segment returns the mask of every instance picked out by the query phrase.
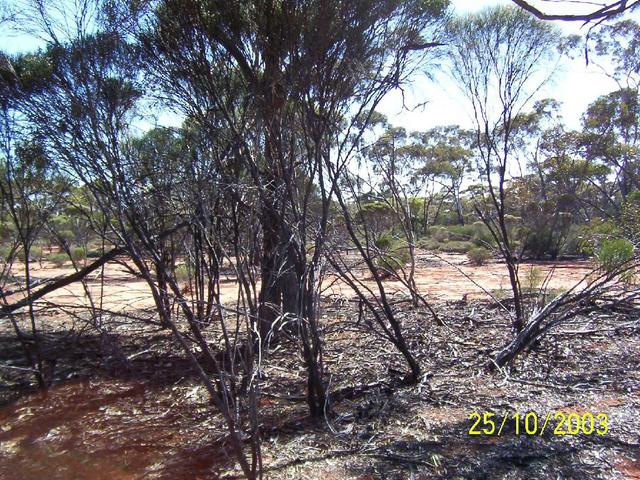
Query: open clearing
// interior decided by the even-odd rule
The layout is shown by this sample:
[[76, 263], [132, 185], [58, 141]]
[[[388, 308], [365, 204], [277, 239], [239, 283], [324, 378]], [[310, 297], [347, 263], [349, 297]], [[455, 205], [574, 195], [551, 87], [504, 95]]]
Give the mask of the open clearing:
[[[509, 278], [503, 263], [491, 262], [481, 266], [473, 266], [464, 254], [444, 254], [439, 255], [423, 255], [418, 259], [415, 279], [418, 289], [429, 300], [435, 302], [451, 300], [461, 300], [466, 293], [468, 298], [489, 298], [487, 292], [492, 294], [509, 288]], [[105, 276], [103, 305], [105, 309], [120, 311], [153, 306], [153, 300], [145, 281], [132, 275], [119, 263], [109, 263], [105, 269]], [[548, 286], [552, 289], [569, 289], [590, 272], [591, 263], [587, 261], [569, 261], [559, 262], [541, 261], [539, 262], [523, 262], [520, 267], [524, 279], [529, 278], [532, 270], [539, 284], [552, 269], [553, 273]], [[83, 286], [78, 282], [49, 294], [46, 299], [59, 305], [81, 305], [85, 303]], [[73, 272], [70, 265], [60, 268], [46, 261], [41, 264], [34, 264], [32, 274], [35, 280], [61, 277]], [[323, 285], [323, 294], [351, 297], [351, 289], [336, 277], [329, 275]], [[233, 275], [228, 273], [221, 281], [221, 297], [223, 302], [234, 302], [237, 297], [237, 284]], [[87, 283], [93, 295], [99, 297], [101, 287], [99, 279], [102, 272], [98, 271], [87, 278]], [[391, 293], [401, 293], [407, 291], [399, 281], [387, 280], [384, 284]], [[362, 272], [360, 276], [369, 287], [375, 285], [369, 276]], [[16, 275], [20, 276], [20, 264], [13, 268]]]

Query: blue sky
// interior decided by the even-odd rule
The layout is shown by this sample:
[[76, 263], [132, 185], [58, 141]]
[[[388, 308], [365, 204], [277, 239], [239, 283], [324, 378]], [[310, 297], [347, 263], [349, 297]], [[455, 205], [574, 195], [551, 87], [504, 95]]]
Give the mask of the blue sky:
[[[467, 127], [472, 126], [465, 100], [454, 84], [442, 75], [438, 75], [436, 81], [430, 81], [423, 75], [418, 75], [405, 93], [406, 106], [412, 107], [427, 102], [424, 106], [411, 111], [402, 111], [402, 96], [400, 92], [394, 92], [384, 99], [379, 109], [386, 115], [393, 124], [412, 130], [424, 130], [438, 125], [457, 124]], [[587, 106], [599, 96], [610, 92], [616, 88], [616, 84], [610, 79], [595, 65], [586, 66], [584, 58], [580, 57], [571, 61], [567, 61], [562, 70], [555, 75], [553, 82], [540, 92], [539, 98], [550, 97], [562, 102], [562, 114], [565, 121], [571, 128], [579, 128], [581, 116]], [[36, 49], [41, 44], [37, 39], [24, 35], [9, 35], [6, 28], [0, 31], [0, 50], [11, 53]], [[490, 5], [503, 4], [511, 4], [510, 0], [452, 0], [453, 8], [460, 13], [472, 12]], [[564, 6], [538, 0], [533, 2], [554, 13], [562, 13], [562, 9], [571, 8], [574, 12], [577, 7], [575, 3], [563, 2]], [[555, 22], [567, 34], [585, 34], [587, 29], [578, 22]]]
[[[427, 102], [425, 106], [414, 111], [402, 111], [402, 95], [398, 91], [385, 98], [379, 109], [386, 115], [393, 124], [404, 127], [408, 130], [423, 130], [440, 125], [457, 124], [471, 128], [472, 123], [466, 101], [456, 86], [443, 75], [438, 75], [435, 81], [430, 81], [423, 75], [416, 78], [411, 88], [405, 91], [405, 99], [408, 107], [417, 105]], [[548, 85], [542, 90], [537, 98], [553, 98], [561, 102], [561, 113], [567, 125], [571, 128], [579, 128], [582, 114], [597, 97], [617, 89], [616, 83], [605, 75], [602, 70], [593, 63], [587, 66], [583, 55], [573, 60], [567, 60]], [[453, 7], [459, 13], [467, 13], [476, 11], [488, 6], [502, 4], [513, 4], [508, 0], [452, 0]], [[569, 7], [575, 13], [579, 7], [569, 2], [563, 5], [534, 1], [533, 4], [550, 13], [567, 13]], [[567, 34], [577, 34], [584, 36], [588, 29], [579, 22], [553, 22]]]

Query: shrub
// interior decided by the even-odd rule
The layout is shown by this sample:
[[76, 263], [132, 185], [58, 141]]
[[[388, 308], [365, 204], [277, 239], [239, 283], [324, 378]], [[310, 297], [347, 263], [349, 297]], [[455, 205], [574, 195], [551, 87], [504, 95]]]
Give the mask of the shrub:
[[11, 248], [4, 246], [0, 246], [0, 261], [4, 262], [8, 260], [8, 258], [12, 252], [11, 253]]
[[424, 238], [419, 239], [417, 243], [418, 248], [433, 251], [438, 251], [442, 248], [442, 244], [431, 238], [427, 237], [422, 237]]
[[459, 253], [466, 253], [475, 246], [473, 243], [468, 241], [451, 240], [445, 244], [441, 245], [440, 250], [444, 252]]
[[602, 219], [594, 219], [589, 224], [579, 227], [578, 244], [579, 251], [586, 255], [593, 255], [598, 256], [598, 252], [603, 243], [608, 239], [615, 238], [621, 234], [619, 227], [614, 222], [601, 220]]
[[537, 267], [531, 266], [526, 272], [524, 282], [525, 288], [531, 292], [539, 288], [543, 280], [543, 273], [541, 269]]
[[436, 229], [432, 232], [432, 238], [437, 241], [443, 243], [445, 243], [449, 241], [449, 232], [444, 228], [441, 227]]
[[58, 236], [67, 242], [73, 242], [75, 239], [75, 235], [73, 231], [71, 230], [63, 230], [58, 232]]
[[99, 250], [94, 249], [90, 249], [92, 250], [87, 251], [86, 257], [89, 258], [100, 258], [103, 254], [103, 252]]
[[473, 228], [473, 232], [472, 239], [474, 243], [479, 246], [483, 246], [488, 244], [491, 245], [495, 242], [494, 241], [488, 228], [484, 223], [480, 221], [476, 221], [471, 225]]
[[66, 254], [62, 253], [49, 253], [51, 254], [47, 255], [47, 260], [54, 264], [57, 267], [62, 267], [68, 258]]
[[476, 229], [474, 224], [467, 224], [463, 225], [458, 224], [454, 225], [450, 225], [446, 227], [446, 228], [450, 235], [461, 240], [470, 240], [474, 236]]
[[80, 246], [76, 247], [74, 247], [71, 251], [71, 255], [74, 260], [82, 260], [86, 258], [87, 257], [85, 248]]
[[410, 252], [408, 247], [405, 242], [396, 242], [386, 251], [381, 253], [374, 259], [374, 263], [378, 269], [380, 274], [384, 276], [388, 276], [401, 270], [406, 263], [410, 261]]
[[467, 253], [467, 255], [471, 263], [478, 266], [484, 265], [492, 256], [490, 252], [486, 249], [482, 247], [475, 247], [470, 249]]
[[174, 274], [175, 274], [176, 281], [181, 282], [185, 282], [189, 281], [190, 275], [190, 271], [187, 265], [185, 264], [181, 264], [176, 267], [175, 270]]
[[[30, 249], [29, 256], [30, 261], [35, 261], [41, 259], [42, 257], [43, 252], [41, 247], [36, 246], [32, 246]], [[24, 250], [20, 250], [17, 256], [20, 261], [24, 263], [25, 259], [25, 254]]]
[[603, 240], [598, 251], [597, 256], [598, 262], [603, 269], [608, 272], [611, 272], [620, 267], [633, 258], [634, 250], [634, 245], [628, 240], [620, 238], [608, 239]]
[[386, 233], [381, 235], [376, 239], [374, 241], [374, 246], [383, 251], [389, 250], [396, 241], [390, 233]]

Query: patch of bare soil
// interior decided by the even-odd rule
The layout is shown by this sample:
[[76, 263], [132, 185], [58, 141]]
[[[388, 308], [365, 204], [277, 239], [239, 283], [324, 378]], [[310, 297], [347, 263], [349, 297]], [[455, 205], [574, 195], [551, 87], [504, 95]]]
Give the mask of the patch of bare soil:
[[[299, 356], [300, 347], [296, 338], [285, 338], [264, 363], [261, 415], [265, 477], [279, 479], [405, 479], [477, 479], [638, 478], [640, 442], [640, 322], [617, 312], [601, 312], [577, 319], [539, 343], [508, 372], [488, 373], [482, 366], [510, 336], [509, 323], [502, 310], [481, 302], [448, 302], [437, 308], [448, 327], [435, 325], [428, 314], [397, 304], [410, 344], [424, 368], [425, 376], [419, 385], [403, 388], [398, 381], [405, 371], [403, 360], [393, 348], [370, 330], [367, 318], [359, 318], [353, 302], [325, 301], [323, 323], [325, 341], [325, 358], [334, 412], [317, 425], [308, 421], [304, 399], [305, 375]], [[33, 392], [29, 377], [19, 370], [1, 370], [1, 394], [6, 404], [0, 411], [0, 479], [190, 479], [238, 476], [229, 454], [224, 428], [185, 358], [178, 354], [167, 332], [122, 321], [104, 339], [56, 321], [44, 325], [47, 354], [57, 360], [53, 386], [46, 396]], [[499, 419], [506, 413], [535, 412], [541, 417], [554, 411], [607, 413], [610, 430], [604, 435], [553, 435], [551, 428], [541, 436], [516, 435], [510, 422], [499, 436], [469, 436], [471, 412], [494, 412]], [[0, 363], [24, 367], [10, 331], [2, 325]], [[219, 332], [208, 332], [213, 340]]]
[[[487, 291], [492, 293], [509, 288], [509, 277], [504, 264], [494, 261], [482, 266], [472, 265], [464, 254], [444, 254], [436, 255], [424, 254], [419, 256], [415, 276], [417, 289], [431, 301], [459, 300], [465, 296], [469, 299], [488, 299]], [[132, 275], [121, 264], [111, 262], [107, 265], [104, 272], [104, 283], [100, 282], [102, 273], [99, 269], [88, 278], [87, 287], [95, 299], [103, 297], [102, 307], [120, 313], [153, 306], [153, 299], [145, 281]], [[587, 261], [562, 261], [558, 262], [524, 262], [519, 266], [526, 285], [526, 279], [541, 281], [552, 271], [548, 289], [568, 289], [580, 282], [593, 266]], [[88, 302], [82, 285], [77, 282], [48, 295], [45, 299], [58, 305], [77, 306], [86, 306]], [[36, 281], [44, 281], [74, 273], [69, 264], [63, 267], [56, 267], [52, 263], [44, 261], [33, 265], [32, 277]], [[330, 274], [323, 284], [324, 293], [328, 295], [352, 297], [350, 286]], [[238, 286], [235, 277], [230, 274], [221, 281], [221, 301], [235, 302], [238, 292]], [[407, 293], [406, 289], [400, 282], [390, 279], [385, 282], [388, 291], [394, 293]], [[370, 287], [375, 286], [369, 272], [362, 269], [360, 276], [364, 284]], [[16, 276], [21, 277], [21, 264], [16, 264], [13, 271]], [[9, 300], [18, 300], [18, 294]]]

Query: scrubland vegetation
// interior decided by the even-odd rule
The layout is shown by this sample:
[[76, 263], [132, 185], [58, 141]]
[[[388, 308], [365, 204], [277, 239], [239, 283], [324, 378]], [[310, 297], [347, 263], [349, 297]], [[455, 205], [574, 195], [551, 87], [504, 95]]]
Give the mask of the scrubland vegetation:
[[[1, 477], [6, 478], [477, 478], [634, 478], [640, 470], [637, 446], [639, 322], [637, 271], [640, 216], [640, 25], [635, 21], [638, 2], [619, 2], [557, 17], [520, 0], [458, 16], [446, 0], [212, 1], [189, 0], [52, 2], [38, 0], [2, 5], [0, 25], [41, 43], [38, 50], [0, 53], [0, 361]], [[610, 436], [474, 438], [468, 435], [471, 411], [549, 411], [610, 412]], [[380, 111], [381, 101], [425, 77], [457, 86], [472, 124], [410, 130], [396, 125]], [[562, 119], [562, 98], [548, 98], [548, 86], [585, 53], [620, 87], [593, 100], [575, 129]], [[554, 20], [586, 22], [588, 37], [566, 35]], [[429, 288], [456, 273], [461, 294]]]

